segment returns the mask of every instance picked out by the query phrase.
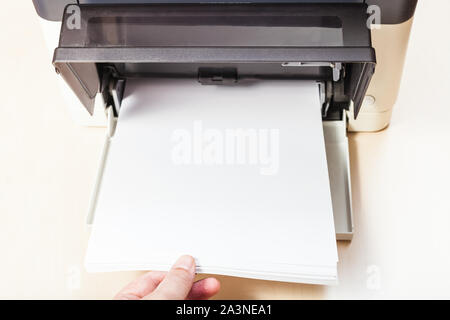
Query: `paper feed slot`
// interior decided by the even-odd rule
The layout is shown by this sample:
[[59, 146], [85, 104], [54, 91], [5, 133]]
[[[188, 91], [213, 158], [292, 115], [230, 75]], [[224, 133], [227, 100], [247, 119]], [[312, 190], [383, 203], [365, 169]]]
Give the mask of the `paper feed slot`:
[[330, 112], [326, 119], [333, 119], [353, 103], [356, 118], [375, 68], [375, 52], [371, 45], [371, 36], [366, 24], [367, 16], [367, 4], [183, 4], [111, 5], [79, 5], [79, 25], [73, 26], [73, 12], [66, 10], [64, 14], [59, 45], [54, 54], [54, 66], [76, 94], [87, 110], [92, 113], [96, 93], [102, 93], [107, 105], [112, 105], [117, 110], [117, 99], [113, 99], [109, 82], [125, 81], [129, 78], [144, 77], [193, 78], [204, 84], [238, 84], [258, 80], [316, 80], [327, 84], [326, 98], [327, 108]]

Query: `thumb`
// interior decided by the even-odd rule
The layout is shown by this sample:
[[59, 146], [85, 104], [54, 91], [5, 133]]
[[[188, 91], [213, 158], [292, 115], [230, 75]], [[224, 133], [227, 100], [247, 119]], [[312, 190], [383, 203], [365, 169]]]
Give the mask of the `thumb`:
[[192, 287], [195, 275], [195, 262], [192, 256], [185, 255], [179, 258], [168, 273], [164, 279], [159, 285], [154, 292], [144, 298], [144, 299], [161, 300], [182, 300], [186, 298]]

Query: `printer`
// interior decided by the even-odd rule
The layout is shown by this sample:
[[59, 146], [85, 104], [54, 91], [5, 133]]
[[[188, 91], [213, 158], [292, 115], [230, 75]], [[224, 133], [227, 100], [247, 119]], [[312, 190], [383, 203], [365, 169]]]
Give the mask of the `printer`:
[[[76, 121], [85, 125], [113, 127], [118, 116], [127, 79], [159, 77], [192, 79], [203, 85], [238, 85], [247, 81], [284, 80], [316, 80], [319, 84], [323, 123], [337, 240], [351, 240], [353, 233], [350, 176], [347, 135], [349, 131], [376, 132], [388, 126], [399, 88], [409, 35], [417, 0], [285, 0], [281, 1], [259, 0], [240, 1], [186, 0], [33, 0], [53, 54], [53, 64], [64, 85], [62, 89], [69, 98], [68, 105]], [[98, 182], [93, 195], [90, 221], [94, 212]]]

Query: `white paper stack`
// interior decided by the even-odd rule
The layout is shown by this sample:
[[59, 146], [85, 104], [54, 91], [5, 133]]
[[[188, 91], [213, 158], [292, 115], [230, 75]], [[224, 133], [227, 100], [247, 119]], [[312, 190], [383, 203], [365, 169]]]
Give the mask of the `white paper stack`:
[[93, 228], [86, 258], [86, 269], [94, 272], [136, 270], [168, 270], [177, 257], [183, 254], [191, 254], [196, 259], [198, 272], [271, 280], [323, 284], [336, 283], [337, 251], [317, 83], [300, 81], [273, 81], [234, 86], [203, 86], [192, 80], [156, 80], [134, 80], [128, 82], [115, 134], [112, 139], [99, 195]]

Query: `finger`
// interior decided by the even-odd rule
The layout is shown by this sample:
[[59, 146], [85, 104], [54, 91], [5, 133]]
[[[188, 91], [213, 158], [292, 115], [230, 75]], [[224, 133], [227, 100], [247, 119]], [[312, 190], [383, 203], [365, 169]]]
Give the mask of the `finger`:
[[145, 297], [145, 299], [172, 300], [181, 300], [186, 298], [193, 284], [195, 275], [195, 260], [190, 256], [186, 255], [179, 258], [168, 273], [164, 279], [155, 290], [153, 293]]
[[203, 300], [208, 299], [217, 294], [220, 289], [220, 283], [217, 279], [213, 278], [205, 278], [194, 283], [188, 295], [187, 299], [192, 300]]
[[133, 281], [121, 290], [113, 299], [120, 300], [136, 300], [140, 299], [154, 291], [164, 278], [167, 273], [165, 272], [148, 272]]

